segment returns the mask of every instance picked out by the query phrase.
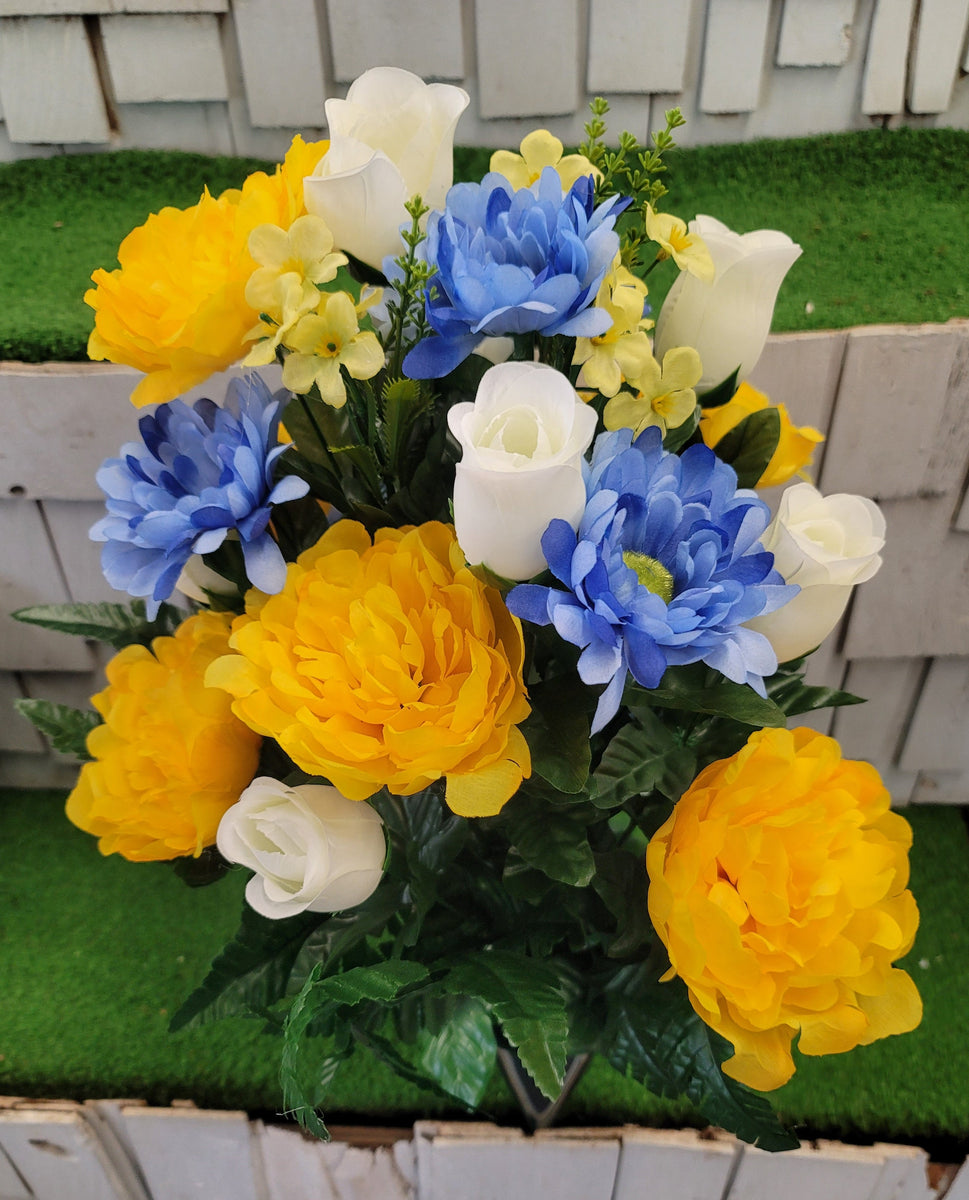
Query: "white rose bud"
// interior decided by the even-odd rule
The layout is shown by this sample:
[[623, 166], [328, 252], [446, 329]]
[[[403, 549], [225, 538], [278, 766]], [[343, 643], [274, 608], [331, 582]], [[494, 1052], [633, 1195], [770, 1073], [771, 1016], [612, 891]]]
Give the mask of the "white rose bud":
[[780, 284], [803, 250], [786, 235], [776, 230], [759, 230], [740, 236], [712, 217], [699, 215], [689, 225], [690, 232], [701, 235], [709, 250], [715, 267], [713, 283], [706, 283], [684, 270], [672, 286], [661, 309], [655, 330], [654, 355], [660, 361], [668, 350], [685, 345], [698, 350], [704, 373], [696, 389], [700, 393], [718, 385], [739, 367], [738, 384], [748, 376], [760, 358], [769, 332]]
[[455, 404], [448, 413], [449, 428], [462, 447], [463, 457], [457, 465], [453, 502], [457, 538], [470, 564], [482, 564], [512, 581], [530, 578], [548, 566], [540, 544], [542, 536], [553, 518], [560, 518], [577, 528], [585, 508], [586, 494], [581, 461], [595, 434], [597, 412], [583, 403], [565, 376], [547, 365], [530, 362], [509, 362], [490, 367], [481, 378], [475, 401]]
[[331, 144], [312, 175], [304, 180], [304, 199], [308, 211], [325, 219], [337, 247], [379, 270], [386, 255], [398, 256], [404, 248], [398, 229], [410, 220], [403, 205], [417, 193], [431, 209], [442, 208], [453, 178], [453, 137], [459, 117], [470, 101], [465, 90], [448, 84], [425, 84], [418, 76], [399, 68], [381, 67], [367, 71], [351, 84], [345, 100], [331, 99], [324, 103]]
[[259, 777], [242, 793], [239, 800], [222, 816], [217, 835], [217, 849], [228, 861], [241, 864], [256, 872], [246, 887], [246, 900], [257, 913], [268, 918], [284, 918], [304, 911], [323, 912], [339, 911], [359, 905], [373, 893], [382, 877], [386, 848], [382, 819], [367, 802], [349, 800], [332, 786], [311, 784], [289, 787], [271, 777]]
[[774, 565], [787, 583], [800, 585], [801, 591], [789, 602], [770, 613], [747, 622], [747, 627], [766, 635], [781, 662], [796, 658], [817, 647], [841, 619], [854, 586], [873, 577], [882, 565], [880, 553], [885, 543], [885, 518], [878, 507], [871, 499], [851, 494], [836, 494], [825, 497], [808, 483], [799, 483], [783, 491], [777, 515], [761, 539], [763, 546], [774, 554]]

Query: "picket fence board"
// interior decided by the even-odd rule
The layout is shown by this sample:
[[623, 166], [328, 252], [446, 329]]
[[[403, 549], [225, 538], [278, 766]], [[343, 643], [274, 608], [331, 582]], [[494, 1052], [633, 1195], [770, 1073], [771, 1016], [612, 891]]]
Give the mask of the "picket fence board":
[[930, 1186], [928, 1175], [928, 1156], [925, 1151], [917, 1147], [884, 1144], [876, 1143], [873, 1149], [885, 1153], [885, 1161], [877, 1185], [868, 1200], [937, 1200], [938, 1193], [935, 1188]]
[[808, 1146], [778, 1155], [745, 1146], [737, 1173], [727, 1194], [730, 1200], [770, 1200], [781, 1195], [788, 1200], [869, 1200], [882, 1172], [885, 1156], [875, 1148], [853, 1147], [840, 1147], [830, 1143], [821, 1143], [817, 1149]]
[[340, 1200], [319, 1152], [319, 1144], [294, 1129], [257, 1123], [258, 1135], [270, 1198], [285, 1197], [289, 1200]]
[[[811, 426], [826, 434], [830, 425], [848, 336], [847, 331], [770, 335], [761, 357], [749, 378], [750, 384], [766, 393], [773, 402], [784, 404], [792, 421], [799, 426]], [[819, 473], [824, 450], [824, 444], [815, 451], [814, 470]]]
[[90, 540], [89, 533], [91, 526], [106, 514], [103, 499], [99, 501], [42, 501], [42, 507], [57, 553], [71, 599], [76, 602], [93, 602], [100, 601], [128, 603], [131, 598], [125, 593], [116, 591], [105, 580], [100, 564], [101, 544]]
[[32, 1200], [32, 1194], [0, 1145], [0, 1200]]
[[26, 1194], [40, 1200], [122, 1200], [132, 1200], [102, 1143], [78, 1105], [65, 1104], [5, 1111], [0, 1116], [0, 1146], [29, 1190]]
[[703, 68], [699, 106], [706, 113], [735, 113], [750, 112], [756, 109], [760, 98], [771, 5], [769, 0], [709, 0], [703, 58]]
[[[24, 691], [20, 683], [19, 677], [8, 671], [0, 671], [0, 733], [0, 751], [6, 752], [42, 754], [46, 748], [46, 743], [29, 721], [12, 711], [12, 706], [16, 700], [23, 698]], [[4, 1195], [0, 1188], [0, 1198]]]
[[909, 108], [916, 114], [945, 112], [950, 104], [964, 42], [969, 11], [969, 0], [920, 0], [908, 96]]
[[335, 80], [347, 84], [372, 66], [390, 64], [411, 71], [426, 79], [462, 80], [465, 75], [461, 5], [453, 0], [328, 0], [328, 14]]
[[[134, 1150], [126, 1136], [120, 1114], [122, 1107], [130, 1105], [130, 1101], [99, 1100], [94, 1101], [84, 1101], [83, 1111], [85, 1116], [105, 1147], [117, 1174], [125, 1189], [125, 1196], [130, 1200], [154, 1200], [149, 1192]], [[134, 1102], [136, 1106], [142, 1106], [143, 1102]]]
[[[413, 1189], [397, 1168], [392, 1150], [387, 1147], [365, 1148], [330, 1142], [320, 1146], [320, 1153], [326, 1166], [335, 1200], [351, 1197], [355, 1200], [409, 1200], [414, 1194]], [[457, 1191], [454, 1195], [465, 1194]]]
[[232, 13], [238, 42], [249, 120], [254, 127], [293, 127], [303, 130], [306, 139], [311, 140], [310, 131], [324, 126], [324, 102], [328, 94], [324, 72], [319, 21], [314, 0], [287, 0], [287, 20], [279, 20], [279, 0], [233, 0]]
[[814, 67], [844, 65], [852, 43], [852, 28], [857, 0], [785, 0], [776, 59], [777, 66]]
[[108, 118], [95, 63], [82, 18], [78, 16], [50, 17], [0, 17], [0, 93], [8, 135], [13, 143], [55, 142], [67, 144], [108, 142], [110, 134]]
[[834, 718], [833, 733], [845, 747], [850, 747], [850, 757], [866, 759], [880, 769], [891, 766], [905, 736], [908, 719], [918, 698], [924, 671], [923, 659], [853, 659], [848, 665], [844, 690], [866, 698], [867, 703], [839, 708]]
[[[679, 93], [684, 86], [690, 25], [695, 0], [684, 0], [672, 6], [664, 0], [590, 0], [587, 90], [594, 94], [637, 93]], [[649, 54], [643, 54], [643, 46], [649, 44]]]
[[[482, 118], [509, 117], [523, 118], [523, 135], [532, 125], [532, 117], [573, 113], [580, 104], [580, 89], [578, 75], [578, 7], [573, 0], [488, 0], [475, 6], [479, 114]], [[528, 55], [528, 69], [524, 70], [517, 56], [509, 52], [509, 35], [519, 46], [541, 47], [541, 53]]]
[[959, 772], [969, 771], [969, 662], [962, 658], [936, 658], [931, 664], [922, 689], [920, 700], [900, 758], [900, 766], [904, 769], [916, 769], [929, 762], [935, 770]]
[[665, 1130], [629, 1129], [623, 1131], [614, 1189], [611, 1200], [641, 1200], [645, 1197], [674, 1197], [678, 1200], [709, 1200], [725, 1196], [727, 1182], [740, 1150], [740, 1144], [730, 1137], [702, 1138], [695, 1130]]
[[100, 23], [105, 55], [118, 104], [157, 102], [226, 100], [229, 95], [217, 17], [211, 14], [148, 14], [104, 16]]
[[876, 0], [869, 36], [861, 105], [862, 112], [869, 115], [900, 113], [904, 105], [910, 39], [916, 0]]
[[969, 1200], [969, 1162], [963, 1164], [958, 1173], [953, 1180], [948, 1190], [945, 1194], [945, 1200]]

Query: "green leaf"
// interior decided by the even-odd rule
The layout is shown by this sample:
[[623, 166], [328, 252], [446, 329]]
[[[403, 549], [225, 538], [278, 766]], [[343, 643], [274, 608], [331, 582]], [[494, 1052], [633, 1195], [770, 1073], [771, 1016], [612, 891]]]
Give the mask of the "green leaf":
[[492, 1019], [482, 1004], [471, 997], [459, 997], [442, 1028], [435, 1035], [423, 1030], [417, 1040], [420, 1069], [447, 1092], [471, 1108], [477, 1107], [493, 1072], [496, 1059], [496, 1044]]
[[567, 1054], [568, 1026], [565, 998], [557, 973], [549, 963], [510, 951], [491, 949], [466, 957], [454, 966], [443, 984], [449, 992], [479, 998], [498, 1021], [506, 1038], [517, 1050], [522, 1063], [544, 1096], [554, 1099], [562, 1087]]
[[[659, 1096], [685, 1095], [711, 1124], [725, 1128], [741, 1139], [770, 1152], [798, 1147], [799, 1139], [783, 1127], [767, 1099], [723, 1074], [720, 1063], [732, 1053], [732, 1047], [701, 1021], [689, 1003], [686, 988], [678, 979], [666, 984], [629, 988], [626, 994], [615, 995], [607, 1056], [615, 1069], [632, 1075]], [[642, 975], [634, 971], [627, 979], [634, 984], [641, 982]]]
[[386, 382], [382, 395], [383, 418], [381, 437], [391, 472], [395, 477], [401, 473], [401, 454], [407, 442], [409, 432], [415, 421], [430, 404], [430, 396], [423, 392], [418, 381], [402, 378]]
[[528, 793], [512, 798], [502, 809], [500, 820], [510, 842], [525, 863], [537, 868], [550, 878], [577, 887], [585, 887], [591, 880], [594, 870], [594, 860], [587, 834], [589, 812], [586, 805], [552, 809], [535, 803]]
[[344, 472], [343, 481], [345, 494], [353, 501], [379, 505], [383, 502], [383, 491], [379, 464], [371, 446], [356, 444], [330, 447], [330, 452], [335, 462], [339, 465], [350, 463], [352, 468], [349, 474], [357, 486], [351, 489], [348, 473]]
[[633, 709], [658, 707], [726, 717], [745, 724], [757, 727], [785, 727], [786, 715], [772, 700], [761, 697], [748, 686], [731, 682], [715, 671], [701, 663], [688, 666], [668, 668], [659, 686], [652, 689], [645, 689], [633, 684], [627, 684], [623, 702]]
[[780, 415], [776, 407], [768, 407], [748, 415], [719, 440], [714, 448], [717, 457], [731, 465], [737, 474], [739, 488], [752, 488], [756, 486], [775, 452], [780, 438]]
[[672, 799], [677, 799], [692, 780], [695, 770], [695, 759], [689, 748], [681, 745], [654, 715], [642, 709], [644, 716], [651, 726], [649, 731], [633, 723], [626, 724], [612, 739], [603, 754], [595, 773], [598, 792], [593, 801], [598, 808], [609, 810], [616, 809], [632, 796], [647, 795], [657, 789]]
[[611, 958], [622, 958], [638, 953], [653, 940], [653, 932], [647, 905], [648, 880], [643, 856], [631, 854], [622, 848], [612, 851], [596, 854], [593, 887], [616, 919], [616, 934], [606, 951]]
[[171, 862], [175, 875], [189, 887], [196, 888], [209, 885], [221, 879], [231, 868], [231, 864], [224, 859], [215, 846], [211, 846], [202, 850], [197, 857], [190, 856], [178, 858]]
[[591, 696], [589, 688], [576, 678], [548, 680], [530, 687], [528, 696], [533, 710], [521, 727], [530, 749], [533, 770], [559, 791], [576, 794], [583, 789], [588, 778], [591, 761], [590, 723], [587, 711]]
[[279, 920], [262, 918], [247, 905], [243, 909], [241, 928], [215, 959], [206, 978], [192, 993], [172, 1017], [169, 1026], [170, 1031], [201, 1025], [226, 1016], [247, 1015], [265, 1010], [286, 994], [293, 965], [301, 948], [313, 930], [321, 924], [321, 914], [305, 913]]
[[800, 714], [825, 708], [865, 703], [865, 698], [832, 688], [806, 685], [800, 674], [788, 675], [779, 673], [767, 681], [768, 696], [788, 715]]
[[699, 424], [700, 417], [702, 410], [698, 404], [694, 410], [681, 425], [667, 431], [663, 439], [663, 449], [671, 453], [676, 453], [692, 438]]
[[14, 708], [48, 738], [52, 747], [59, 753], [72, 756], [82, 761], [90, 761], [91, 757], [86, 748], [86, 740], [90, 731], [102, 723], [101, 715], [93, 711], [75, 709], [69, 706], [41, 699], [19, 699], [14, 701]]
[[737, 379], [739, 372], [739, 366], [725, 380], [699, 396], [699, 403], [704, 408], [718, 407], [730, 401], [737, 392]]
[[116, 603], [81, 603], [42, 605], [20, 609], [11, 614], [15, 619], [45, 628], [107, 643], [117, 649], [136, 643], [148, 646], [154, 637], [171, 635], [184, 618], [184, 613], [172, 605], [162, 604], [154, 621], [147, 620], [144, 600], [134, 600], [130, 606]]

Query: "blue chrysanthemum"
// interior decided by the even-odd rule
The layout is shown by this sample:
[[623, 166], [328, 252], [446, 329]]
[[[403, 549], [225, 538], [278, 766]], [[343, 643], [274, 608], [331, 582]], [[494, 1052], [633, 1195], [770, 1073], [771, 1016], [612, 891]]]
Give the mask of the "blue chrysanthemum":
[[106, 496], [107, 515], [90, 530], [91, 539], [103, 542], [102, 569], [110, 586], [147, 599], [149, 616], [154, 616], [161, 602], [171, 595], [180, 574], [191, 555], [214, 552], [233, 529], [240, 538], [248, 580], [267, 594], [279, 592], [285, 580], [286, 564], [268, 529], [271, 505], [305, 496], [309, 484], [293, 475], [272, 484], [273, 464], [287, 446], [278, 444], [280, 404], [257, 375], [231, 381], [223, 408], [204, 398], [190, 407], [179, 399], [162, 405], [138, 421], [143, 443], [124, 444], [119, 457], [106, 460], [95, 477]]
[[735, 471], [702, 444], [689, 447], [679, 456], [663, 451], [660, 430], [650, 427], [634, 442], [628, 428], [597, 437], [587, 487], [587, 507], [577, 533], [563, 520], [552, 521], [541, 542], [551, 571], [568, 590], [525, 584], [510, 591], [507, 605], [515, 615], [540, 625], [552, 624], [565, 640], [583, 649], [577, 669], [585, 684], [605, 684], [594, 719], [593, 733], [602, 728], [618, 711], [628, 673], [645, 688], [657, 687], [668, 666], [704, 662], [735, 682], [749, 684], [763, 696], [764, 678], [777, 670], [776, 656], [765, 636], [743, 627], [745, 621], [779, 607], [796, 593], [773, 568], [773, 557], [758, 541], [770, 518], [768, 507], [751, 490], [737, 490]]
[[480, 183], [460, 183], [449, 190], [444, 211], [431, 214], [422, 253], [436, 269], [427, 287], [426, 315], [434, 334], [417, 344], [404, 361], [404, 372], [411, 378], [441, 378], [464, 360], [485, 337], [535, 332], [545, 335], [599, 336], [611, 325], [609, 315], [593, 306], [600, 284], [620, 247], [613, 225], [629, 200], [614, 195], [595, 208], [593, 177], [580, 177], [564, 195], [559, 175], [549, 166], [533, 186], [516, 190], [504, 176], [489, 172]]

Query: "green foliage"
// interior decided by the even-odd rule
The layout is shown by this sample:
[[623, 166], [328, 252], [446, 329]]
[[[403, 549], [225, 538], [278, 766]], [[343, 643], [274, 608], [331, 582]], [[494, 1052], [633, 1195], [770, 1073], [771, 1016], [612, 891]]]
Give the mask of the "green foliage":
[[424, 1079], [432, 1079], [445, 1091], [473, 1109], [479, 1104], [493, 1072], [496, 1058], [496, 1043], [492, 1019], [482, 1002], [466, 995], [452, 998], [445, 1019], [435, 1033], [423, 1028], [417, 1038], [418, 1065]]
[[39, 699], [19, 699], [14, 702], [14, 708], [29, 721], [46, 737], [57, 752], [85, 761], [90, 759], [86, 746], [86, 739], [91, 730], [101, 723], [101, 716], [93, 711], [78, 710], [66, 705]]
[[722, 406], [730, 401], [736, 393], [738, 385], [737, 380], [739, 372], [739, 366], [724, 380], [699, 396], [699, 404], [704, 409]]
[[783, 727], [786, 723], [784, 711], [772, 700], [760, 697], [749, 686], [734, 683], [726, 679], [718, 672], [701, 664], [667, 668], [659, 687], [646, 689], [634, 684], [627, 684], [623, 700], [634, 711], [645, 708], [661, 708], [726, 717], [742, 724], [758, 727]]
[[584, 887], [593, 879], [594, 859], [586, 834], [589, 817], [585, 806], [573, 806], [550, 810], [543, 805], [535, 803], [534, 796], [525, 789], [509, 801], [502, 811], [500, 819], [510, 844], [525, 863], [536, 868], [552, 879], [577, 887]]
[[675, 732], [647, 708], [634, 709], [634, 719], [615, 734], [606, 747], [595, 773], [598, 790], [593, 802], [599, 807], [608, 810], [616, 809], [632, 797], [647, 795], [655, 790], [674, 801], [692, 780], [695, 770], [695, 758], [691, 750]]
[[532, 756], [532, 769], [556, 789], [566, 793], [580, 793], [588, 779], [591, 760], [589, 711], [592, 699], [589, 689], [575, 675], [562, 679], [556, 679], [534, 684], [529, 689], [529, 700], [532, 706], [532, 713], [521, 726]]
[[41, 605], [20, 609], [10, 614], [17, 620], [52, 630], [103, 642], [117, 649], [133, 643], [149, 646], [154, 637], [171, 635], [184, 618], [184, 613], [170, 604], [162, 604], [154, 621], [147, 620], [145, 601], [135, 600], [129, 605], [114, 603], [74, 603]]
[[751, 488], [756, 486], [767, 467], [776, 450], [780, 437], [780, 415], [776, 407], [769, 407], [749, 414], [719, 440], [715, 448], [718, 457], [730, 464], [737, 473], [738, 487]]

